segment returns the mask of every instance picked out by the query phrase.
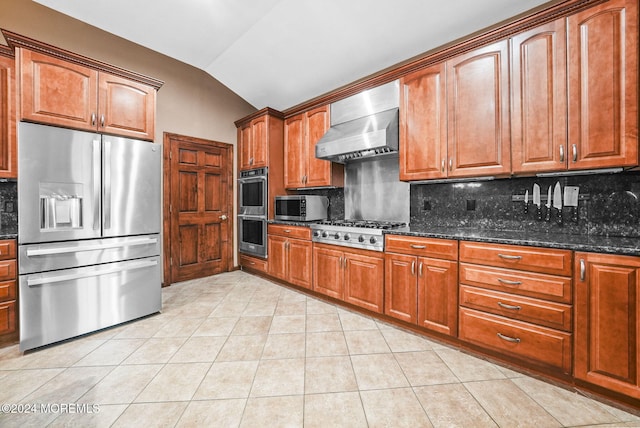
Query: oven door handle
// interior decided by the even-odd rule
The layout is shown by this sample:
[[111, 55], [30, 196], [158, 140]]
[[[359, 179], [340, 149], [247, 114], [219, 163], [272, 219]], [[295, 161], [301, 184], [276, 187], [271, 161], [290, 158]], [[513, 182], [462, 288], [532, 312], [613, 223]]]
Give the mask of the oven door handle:
[[260, 215], [251, 215], [243, 214], [239, 214], [236, 216], [240, 219], [255, 220], [262, 220], [267, 221], [267, 220], [266, 216]]

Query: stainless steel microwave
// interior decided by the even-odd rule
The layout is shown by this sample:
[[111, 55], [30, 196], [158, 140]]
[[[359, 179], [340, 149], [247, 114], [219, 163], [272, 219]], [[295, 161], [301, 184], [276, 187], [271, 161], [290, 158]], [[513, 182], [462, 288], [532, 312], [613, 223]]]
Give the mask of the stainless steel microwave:
[[289, 195], [285, 196], [275, 196], [275, 220], [303, 221], [308, 221], [323, 220], [327, 219], [327, 215], [329, 202], [327, 197], [314, 195]]

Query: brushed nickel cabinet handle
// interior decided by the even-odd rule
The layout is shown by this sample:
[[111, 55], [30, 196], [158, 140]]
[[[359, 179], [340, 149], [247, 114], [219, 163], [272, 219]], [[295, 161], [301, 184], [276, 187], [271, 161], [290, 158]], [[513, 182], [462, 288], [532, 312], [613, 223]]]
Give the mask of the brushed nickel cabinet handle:
[[411, 271], [412, 275], [415, 275], [415, 261], [413, 261], [411, 265]]
[[586, 275], [586, 265], [584, 259], [581, 259], [580, 262], [580, 281], [585, 281]]
[[497, 305], [502, 308], [512, 310], [521, 310], [521, 306], [518, 306], [505, 304], [501, 302], [497, 302]]
[[426, 245], [423, 245], [411, 244], [411, 248], [418, 249], [426, 249]]
[[565, 158], [564, 149], [564, 145], [561, 145], [559, 146], [560, 162], [564, 162]]
[[506, 280], [501, 278], [497, 278], [497, 280], [501, 283], [508, 285], [520, 285], [523, 283], [520, 281], [516, 281]]
[[423, 264], [421, 261], [419, 264], [419, 276], [422, 277], [423, 265]]
[[578, 145], [574, 144], [572, 146], [572, 158], [573, 162], [577, 162], [578, 158], [578, 153], [577, 146]]
[[445, 159], [442, 159], [441, 164], [441, 172], [444, 172], [445, 170]]
[[497, 336], [501, 339], [509, 342], [516, 343], [520, 343], [521, 341], [521, 339], [519, 338], [515, 338], [504, 335], [500, 333], [497, 333]]
[[289, 229], [285, 229], [284, 231], [285, 233], [289, 233], [292, 231]]
[[96, 125], [96, 113], [92, 113], [91, 116], [91, 125], [94, 126]]
[[522, 258], [522, 256], [515, 256], [513, 255], [501, 254], [499, 252], [498, 257], [499, 257], [503, 259], [510, 260], [521, 260]]
[[452, 171], [453, 163], [452, 158], [450, 158], [449, 161], [449, 171]]
[[100, 123], [102, 128], [103, 127], [105, 126], [105, 118], [104, 114], [102, 115], [101, 116]]

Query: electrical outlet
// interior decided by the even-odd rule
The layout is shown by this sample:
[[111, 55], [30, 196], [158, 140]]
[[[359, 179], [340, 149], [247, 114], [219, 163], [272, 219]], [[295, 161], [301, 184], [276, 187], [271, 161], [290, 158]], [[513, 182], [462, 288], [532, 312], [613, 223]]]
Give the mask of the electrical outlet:
[[4, 206], [4, 212], [9, 213], [13, 213], [15, 208], [14, 203], [13, 201], [5, 201]]
[[423, 199], [423, 205], [422, 209], [425, 211], [428, 211], [432, 209], [431, 203], [430, 201], [425, 199], [424, 201]]
[[476, 209], [476, 200], [474, 199], [467, 199], [466, 202], [466, 210], [469, 211], [475, 211]]

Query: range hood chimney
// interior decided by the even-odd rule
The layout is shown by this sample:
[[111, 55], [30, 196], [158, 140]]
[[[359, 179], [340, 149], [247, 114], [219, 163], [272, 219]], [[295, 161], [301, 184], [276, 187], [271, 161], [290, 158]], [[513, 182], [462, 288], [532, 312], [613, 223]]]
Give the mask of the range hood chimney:
[[398, 153], [399, 114], [399, 81], [396, 80], [331, 104], [331, 127], [316, 145], [316, 157], [322, 159], [340, 163], [371, 157], [376, 157]]

